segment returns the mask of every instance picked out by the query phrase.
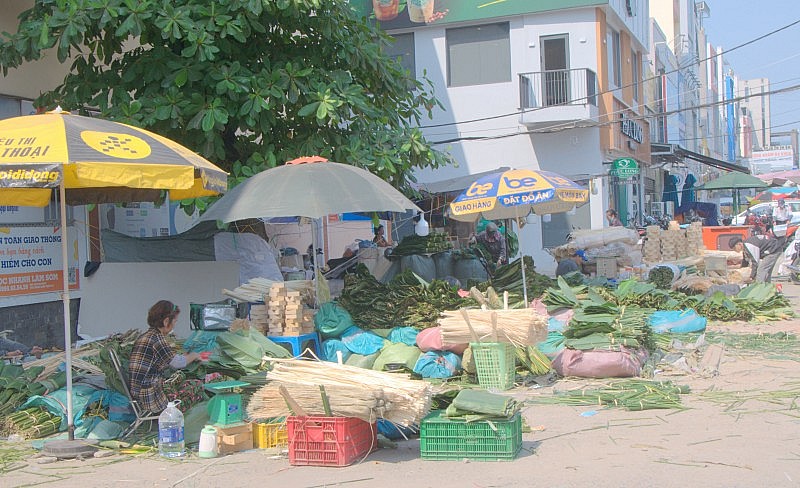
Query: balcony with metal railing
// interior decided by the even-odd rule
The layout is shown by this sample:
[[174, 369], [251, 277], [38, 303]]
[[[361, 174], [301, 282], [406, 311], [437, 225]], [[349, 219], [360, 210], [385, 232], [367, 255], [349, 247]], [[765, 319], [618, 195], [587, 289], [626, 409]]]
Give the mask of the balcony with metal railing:
[[567, 69], [525, 73], [519, 73], [520, 91], [521, 123], [531, 128], [543, 128], [549, 125], [592, 119], [598, 116], [598, 92], [597, 75], [590, 69]]

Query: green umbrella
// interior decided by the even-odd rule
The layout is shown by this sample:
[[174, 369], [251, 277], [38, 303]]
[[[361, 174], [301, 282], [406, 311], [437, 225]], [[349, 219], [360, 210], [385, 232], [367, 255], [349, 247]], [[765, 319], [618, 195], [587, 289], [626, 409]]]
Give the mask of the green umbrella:
[[239, 184], [210, 206], [207, 212], [201, 216], [199, 220], [220, 220], [224, 222], [254, 218], [303, 216], [318, 219], [327, 215], [354, 212], [389, 211], [393, 212], [422, 211], [415, 204], [384, 180], [364, 169], [345, 164], [330, 162], [318, 157], [298, 159], [283, 165], [260, 172]]
[[761, 189], [769, 187], [764, 181], [754, 176], [739, 172], [730, 172], [714, 180], [708, 182], [696, 188], [698, 190], [719, 190], [730, 189], [735, 191], [734, 208], [734, 215], [738, 215], [739, 211], [739, 190], [744, 189]]

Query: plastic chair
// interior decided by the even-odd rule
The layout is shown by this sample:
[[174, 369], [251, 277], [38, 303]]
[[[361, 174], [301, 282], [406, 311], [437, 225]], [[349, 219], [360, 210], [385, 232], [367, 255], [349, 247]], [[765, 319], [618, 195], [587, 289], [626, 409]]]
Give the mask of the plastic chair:
[[290, 351], [295, 358], [301, 355], [305, 349], [304, 345], [310, 342], [312, 347], [311, 348], [314, 354], [319, 358], [320, 352], [320, 344], [318, 336], [316, 332], [297, 336], [269, 336], [268, 339], [279, 344], [286, 344], [290, 345], [291, 349]]
[[108, 351], [111, 362], [123, 386], [124, 392], [130, 403], [132, 409], [136, 417], [129, 427], [123, 431], [119, 439], [123, 440], [133, 433], [142, 423], [156, 421], [159, 419], [159, 415], [148, 410], [142, 409], [137, 400], [132, 397], [127, 378], [120, 361], [115, 351], [109, 348]]

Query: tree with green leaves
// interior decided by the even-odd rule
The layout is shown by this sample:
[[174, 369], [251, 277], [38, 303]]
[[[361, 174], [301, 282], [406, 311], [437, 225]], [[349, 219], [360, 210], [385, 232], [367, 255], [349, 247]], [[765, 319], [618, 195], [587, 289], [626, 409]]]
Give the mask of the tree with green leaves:
[[[71, 70], [60, 86], [38, 98], [37, 107], [97, 110], [105, 117], [143, 127], [185, 144], [231, 173], [231, 186], [257, 172], [301, 156], [316, 155], [366, 168], [400, 189], [406, 191], [414, 168], [435, 168], [449, 163], [448, 155], [433, 149], [416, 126], [434, 107], [441, 106], [432, 93], [432, 84], [418, 81], [382, 50], [391, 39], [366, 19], [356, 17], [346, 0], [34, 0], [32, 7], [21, 14], [17, 33], [0, 35], [0, 66], [5, 73], [54, 50], [61, 63], [71, 62]], [[183, 203], [202, 208], [203, 201]]]

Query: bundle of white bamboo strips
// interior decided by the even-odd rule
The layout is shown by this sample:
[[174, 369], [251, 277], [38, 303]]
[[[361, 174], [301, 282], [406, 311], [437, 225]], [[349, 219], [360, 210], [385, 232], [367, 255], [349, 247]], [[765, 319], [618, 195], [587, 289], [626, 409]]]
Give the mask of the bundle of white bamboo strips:
[[548, 318], [537, 313], [533, 308], [520, 309], [497, 310], [463, 309], [456, 311], [444, 311], [438, 322], [442, 334], [443, 342], [447, 344], [460, 344], [472, 342], [505, 342], [520, 346], [533, 345], [547, 339]]
[[269, 383], [255, 392], [247, 406], [248, 417], [256, 419], [279, 417], [291, 414], [286, 402], [277, 389], [282, 385], [307, 415], [326, 415], [320, 389], [323, 385], [330, 405], [331, 415], [338, 416], [356, 417], [369, 422], [382, 418], [402, 426], [416, 426], [429, 413], [433, 394], [431, 385], [425, 382], [413, 380], [407, 375], [381, 372], [328, 362], [292, 359], [288, 360], [274, 360], [274, 366], [267, 376]]
[[[60, 352], [55, 354], [35, 360], [24, 362], [22, 365], [23, 369], [41, 366], [45, 368], [34, 381], [39, 381], [52, 375], [65, 362], [66, 356], [64, 352]], [[73, 349], [71, 353], [73, 370], [83, 371], [90, 374], [102, 374], [102, 370], [93, 364], [84, 360], [87, 358], [94, 357], [100, 353], [100, 349], [91, 349], [85, 347], [81, 349]]]
[[271, 280], [264, 278], [252, 278], [246, 283], [232, 290], [222, 289], [222, 294], [241, 302], [261, 302], [265, 301], [265, 295], [268, 296], [271, 286], [276, 283], [283, 283], [285, 288], [289, 291], [299, 291], [306, 295], [313, 297], [313, 282], [309, 280], [300, 280], [278, 281]]

